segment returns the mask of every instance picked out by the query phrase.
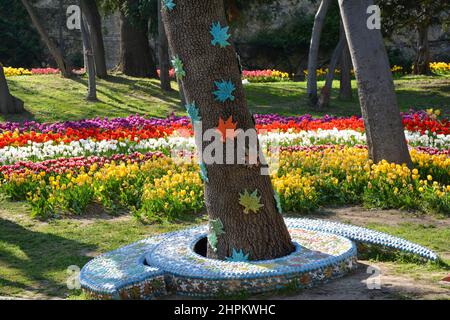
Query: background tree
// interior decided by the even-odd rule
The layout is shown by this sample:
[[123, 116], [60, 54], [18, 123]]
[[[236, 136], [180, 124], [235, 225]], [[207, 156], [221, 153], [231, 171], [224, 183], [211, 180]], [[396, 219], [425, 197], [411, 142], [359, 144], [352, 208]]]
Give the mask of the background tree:
[[6, 66], [20, 66], [28, 68], [41, 64], [45, 60], [44, 47], [41, 42], [39, 36], [33, 27], [32, 22], [27, 12], [22, 3], [16, 0], [2, 0], [0, 3], [0, 28], [1, 32], [0, 51], [0, 60]]
[[81, 10], [81, 20], [80, 22], [81, 30], [85, 60], [87, 63], [88, 85], [88, 89], [87, 100], [92, 101], [97, 101], [96, 86], [96, 71], [95, 60], [93, 50], [92, 40], [91, 39], [92, 31], [89, 29], [88, 20], [83, 10]]
[[[348, 41], [345, 41], [344, 46], [340, 60], [340, 87], [339, 98], [344, 100], [348, 100], [352, 98], [352, 91], [351, 80], [352, 76], [351, 72], [352, 68], [352, 63], [348, 45]], [[341, 23], [341, 34], [345, 32], [343, 25]]]
[[320, 41], [322, 30], [325, 23], [325, 19], [332, 0], [322, 0], [319, 7], [314, 19], [314, 23], [311, 36], [310, 46], [308, 58], [308, 63], [307, 88], [307, 92], [309, 100], [312, 105], [316, 105], [317, 101], [317, 77], [316, 72], [318, 65], [318, 60]]
[[24, 105], [23, 101], [11, 95], [8, 87], [5, 75], [3, 70], [3, 66], [0, 62], [0, 114], [15, 114], [24, 112]]
[[26, 9], [32, 21], [34, 26], [40, 35], [42, 40], [46, 45], [55, 62], [60, 70], [62, 75], [65, 77], [71, 77], [71, 68], [67, 64], [61, 51], [59, 47], [52, 41], [44, 27], [40, 21], [34, 9], [28, 0], [20, 0]]
[[167, 38], [162, 19], [161, 14], [161, 1], [156, 0], [158, 4], [157, 6], [158, 10], [157, 14], [158, 26], [158, 49], [159, 61], [160, 77], [161, 89], [165, 91], [170, 91], [171, 87], [169, 71], [170, 71], [169, 54]]
[[408, 31], [416, 29], [418, 38], [416, 52], [416, 57], [414, 63], [413, 74], [432, 74], [429, 66], [430, 62], [430, 53], [428, 35], [430, 26], [441, 22], [449, 17], [450, 1], [422, 0], [379, 0], [378, 3], [380, 5], [383, 20], [382, 25], [384, 33], [387, 35], [393, 34], [394, 31], [406, 28]]
[[341, 58], [342, 54], [347, 42], [345, 32], [345, 31], [341, 22], [341, 25], [339, 37], [339, 41], [336, 47], [333, 52], [329, 65], [324, 87], [321, 90], [321, 94], [316, 105], [317, 109], [323, 109], [328, 107], [330, 101], [332, 89], [333, 82], [336, 69], [338, 62]]
[[87, 22], [90, 33], [89, 36], [92, 45], [93, 55], [94, 53], [95, 67], [96, 75], [100, 78], [107, 78], [107, 71], [105, 55], [105, 51], [102, 31], [101, 16], [98, 9], [96, 1], [92, 0], [81, 0], [80, 3], [82, 12]]
[[[178, 72], [180, 83], [189, 106], [193, 120], [198, 119], [197, 114], [201, 117], [201, 129], [195, 126], [197, 138], [210, 129], [215, 130], [228, 119], [229, 129], [235, 125], [237, 129], [254, 130], [255, 124], [247, 106], [234, 46], [228, 42], [226, 23], [223, 0], [196, 1], [186, 0], [177, 0], [174, 8], [170, 10], [165, 7], [161, 10], [171, 52], [180, 60], [183, 72]], [[209, 239], [215, 235], [217, 239], [216, 250], [209, 244], [208, 249], [208, 257], [223, 259], [232, 255], [233, 250], [241, 250], [253, 260], [275, 258], [289, 254], [294, 248], [282, 216], [278, 213], [272, 185], [269, 176], [261, 175], [261, 160], [258, 156], [258, 165], [222, 165], [218, 164], [202, 166], [205, 178], [205, 202], [210, 222], [224, 226], [217, 228], [224, 231], [209, 234]], [[254, 199], [259, 210], [245, 213], [240, 201], [246, 196], [246, 192], [256, 194]], [[197, 147], [207, 147], [210, 143], [197, 141]], [[215, 36], [211, 35], [213, 22], [216, 26]]]
[[367, 20], [369, 16], [366, 12], [367, 8], [373, 4], [373, 0], [339, 0], [339, 4], [352, 59], [355, 70], [359, 93], [359, 98], [361, 106], [370, 158], [376, 162], [383, 160], [400, 164], [405, 163], [411, 167], [412, 163], [406, 141], [399, 108], [395, 94], [393, 80], [388, 58], [380, 30], [367, 28]]
[[120, 61], [118, 65], [118, 70], [122, 71], [125, 75], [140, 77], [157, 78], [156, 66], [152, 50], [149, 43], [149, 21], [152, 10], [152, 0], [100, 0], [101, 7], [107, 13], [111, 13], [118, 10], [120, 15], [121, 29], [120, 52]]

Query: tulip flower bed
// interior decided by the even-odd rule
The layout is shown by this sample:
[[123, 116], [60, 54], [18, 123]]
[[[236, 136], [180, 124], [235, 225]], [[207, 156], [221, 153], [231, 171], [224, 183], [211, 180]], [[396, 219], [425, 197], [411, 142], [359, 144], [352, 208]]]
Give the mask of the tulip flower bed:
[[275, 82], [288, 81], [290, 80], [289, 75], [288, 73], [276, 70], [271, 70], [267, 69], [269, 70], [257, 70], [253, 71], [243, 70], [242, 75], [243, 79], [248, 80], [248, 81], [253, 83], [270, 82]]
[[[59, 74], [61, 70], [54, 68], [36, 68], [28, 69], [24, 68], [4, 67], [3, 70], [5, 74], [6, 77], [14, 76], [35, 75], [42, 75]], [[75, 69], [71, 71], [75, 74], [81, 75], [85, 73], [84, 67], [80, 69]]]
[[[95, 119], [58, 123], [39, 123], [33, 122], [0, 124], [0, 191], [15, 200], [27, 201], [36, 217], [45, 218], [70, 214], [83, 214], [89, 204], [96, 203], [113, 212], [124, 208], [143, 219], [160, 220], [179, 218], [186, 214], [203, 210], [203, 185], [196, 160], [191, 157], [183, 158], [182, 162], [171, 156], [176, 152], [194, 152], [195, 146], [189, 118], [171, 116], [165, 119], [149, 118], [136, 115], [117, 119]], [[271, 176], [285, 211], [308, 212], [324, 205], [363, 204], [370, 207], [415, 209], [428, 212], [450, 213], [450, 136], [448, 119], [439, 119], [439, 111], [429, 110], [402, 114], [414, 169], [383, 162], [374, 165], [368, 158], [362, 119], [357, 117], [339, 118], [327, 116], [317, 119], [307, 115], [296, 117], [284, 117], [276, 115], [254, 115], [262, 143], [279, 146], [279, 170]]]

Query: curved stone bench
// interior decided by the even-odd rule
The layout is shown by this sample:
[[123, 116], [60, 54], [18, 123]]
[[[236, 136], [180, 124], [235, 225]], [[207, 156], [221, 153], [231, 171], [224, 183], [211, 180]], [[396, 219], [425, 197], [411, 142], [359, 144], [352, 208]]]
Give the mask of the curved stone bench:
[[196, 253], [193, 248], [199, 241], [207, 236], [207, 226], [185, 230], [173, 235], [158, 245], [147, 255], [146, 260], [148, 264], [166, 271], [168, 284], [173, 292], [179, 295], [185, 295], [203, 297], [209, 297], [238, 294], [243, 292], [255, 294], [289, 287], [304, 288], [342, 276], [356, 267], [356, 248], [353, 242], [341, 236], [293, 227], [288, 230], [297, 249], [288, 256], [271, 260], [239, 262], [224, 261], [206, 258]]
[[80, 273], [80, 283], [83, 289], [88, 296], [93, 299], [120, 299], [124, 300], [133, 299], [150, 299], [167, 293], [164, 281], [164, 271], [155, 267], [146, 265], [144, 260], [146, 255], [150, 252], [163, 240], [171, 234], [168, 234], [145, 239], [132, 244], [99, 256], [87, 263], [82, 269]]
[[343, 236], [357, 242], [382, 246], [414, 254], [427, 259], [435, 261], [438, 260], [438, 256], [431, 250], [427, 248], [404, 239], [380, 232], [357, 226], [324, 220], [317, 219], [297, 218], [286, 218], [285, 221], [288, 227], [292, 227], [303, 228], [308, 230], [321, 231]]
[[383, 246], [409, 252], [431, 260], [438, 260], [437, 255], [429, 249], [397, 237], [360, 227], [330, 221], [298, 218], [286, 218], [286, 223], [296, 246], [296, 251], [285, 257], [266, 261], [232, 262], [209, 259], [199, 255], [194, 250], [194, 245], [207, 236], [207, 225], [148, 238], [97, 257], [84, 266], [80, 274], [81, 287], [93, 299], [151, 299], [172, 292], [183, 295], [208, 297], [240, 293], [259, 293], [288, 287], [305, 288], [341, 276], [350, 271], [356, 264], [356, 246], [352, 241]]

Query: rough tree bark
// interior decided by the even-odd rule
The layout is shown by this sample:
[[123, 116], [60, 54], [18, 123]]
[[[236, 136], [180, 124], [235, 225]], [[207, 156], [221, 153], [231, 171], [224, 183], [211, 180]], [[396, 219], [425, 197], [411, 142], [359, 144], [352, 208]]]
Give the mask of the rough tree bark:
[[312, 105], [316, 105], [317, 101], [317, 78], [316, 73], [320, 42], [321, 35], [327, 12], [331, 3], [331, 0], [322, 0], [315, 17], [311, 38], [310, 45], [308, 60], [307, 92], [309, 100]]
[[[144, 15], [140, 15], [128, 18], [127, 13], [121, 10], [120, 13], [121, 28], [120, 59], [118, 69], [126, 75], [130, 76], [148, 78], [158, 78], [155, 61], [149, 44], [148, 27], [149, 16]], [[127, 0], [128, 4], [128, 7], [135, 6], [139, 0]]]
[[[220, 22], [221, 26], [226, 25], [223, 0], [193, 1], [187, 0], [178, 0], [175, 7], [171, 12], [163, 7], [162, 14], [172, 55], [178, 56], [183, 63], [186, 74], [180, 82], [188, 103], [196, 102], [201, 118], [201, 132], [196, 130], [197, 137], [209, 129], [216, 130], [220, 118], [226, 120], [231, 116], [238, 129], [255, 129], [255, 124], [247, 106], [234, 47], [233, 45], [222, 48], [211, 44], [212, 37], [209, 31], [213, 23]], [[252, 260], [269, 259], [286, 255], [295, 250], [281, 215], [277, 212], [273, 189], [269, 175], [260, 175], [261, 163], [252, 166], [233, 164], [206, 164], [209, 179], [205, 183], [205, 202], [210, 221], [220, 219], [223, 224], [225, 233], [218, 236], [217, 251], [208, 246], [208, 257], [222, 259], [232, 255], [232, 250], [242, 250]], [[246, 190], [252, 193], [255, 189], [263, 206], [257, 213], [245, 214], [238, 198]], [[216, 89], [215, 81], [231, 81], [235, 86], [233, 102], [228, 100], [223, 103], [216, 100], [213, 93]], [[210, 144], [208, 141], [199, 142], [197, 138], [197, 148], [204, 148]]]
[[96, 2], [91, 0], [81, 0], [81, 9], [87, 21], [89, 28], [90, 32], [90, 36], [94, 57], [96, 74], [98, 77], [103, 79], [107, 77], [107, 71], [105, 55], [105, 51], [102, 31], [101, 18]]
[[342, 55], [343, 50], [345, 46], [346, 41], [345, 32], [343, 34], [341, 31], [338, 43], [332, 55], [329, 65], [325, 83], [324, 87], [321, 90], [321, 94], [316, 105], [317, 109], [323, 109], [328, 107], [331, 95], [333, 81], [334, 79], [334, 75], [337, 64]]
[[3, 70], [3, 66], [0, 62], [0, 114], [16, 114], [24, 112], [24, 105], [23, 101], [11, 95], [8, 87], [5, 75]]
[[170, 67], [169, 58], [168, 45], [166, 33], [164, 28], [164, 24], [161, 17], [161, 1], [158, 1], [158, 49], [159, 61], [160, 77], [160, 81], [161, 89], [165, 91], [171, 91], [170, 75], [169, 74]]
[[409, 166], [413, 166], [411, 160], [406, 141], [400, 113], [395, 94], [393, 80], [388, 58], [380, 29], [368, 29], [367, 24], [368, 15], [366, 11], [369, 6], [373, 4], [373, 0], [338, 0], [347, 38], [358, 84], [359, 96], [365, 127], [370, 158], [376, 162], [383, 160], [400, 164], [405, 163]]
[[88, 22], [83, 10], [82, 12], [81, 21], [80, 21], [84, 55], [87, 66], [88, 80], [88, 91], [86, 99], [89, 101], [97, 101], [96, 86], [96, 73], [95, 62], [92, 44], [91, 37], [92, 32], [89, 28]]
[[41, 38], [46, 45], [55, 62], [60, 70], [62, 75], [65, 77], [70, 77], [72, 74], [70, 68], [67, 64], [60, 49], [50, 38], [47, 32], [44, 27], [41, 23], [34, 9], [27, 0], [20, 0], [26, 9], [31, 19], [34, 26], [37, 30], [41, 37]]
[[[340, 64], [340, 87], [339, 98], [344, 100], [348, 100], [352, 98], [351, 76], [352, 63], [347, 40], [345, 40], [344, 47], [341, 55]], [[341, 35], [343, 33], [345, 37], [345, 29], [341, 20], [341, 26], [340, 31]]]
[[417, 55], [414, 63], [413, 74], [420, 75], [431, 75], [430, 62], [430, 54], [428, 37], [428, 33], [429, 29], [428, 25], [424, 24], [418, 26], [418, 36]]

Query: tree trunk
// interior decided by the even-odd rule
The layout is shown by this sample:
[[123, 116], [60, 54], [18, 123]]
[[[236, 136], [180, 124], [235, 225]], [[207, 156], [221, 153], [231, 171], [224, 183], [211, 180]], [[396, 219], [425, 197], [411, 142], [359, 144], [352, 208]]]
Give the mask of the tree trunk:
[[413, 74], [420, 75], [431, 75], [430, 62], [430, 54], [428, 38], [428, 33], [429, 29], [428, 25], [418, 25], [418, 41], [417, 56], [415, 61], [413, 70]]
[[27, 0], [20, 0], [26, 9], [31, 19], [34, 26], [37, 30], [41, 37], [41, 38], [46, 45], [49, 51], [56, 63], [61, 72], [64, 77], [70, 77], [72, 74], [70, 68], [66, 63], [62, 53], [60, 49], [50, 38], [47, 32], [41, 23], [33, 8]]
[[89, 36], [91, 41], [94, 57], [96, 74], [98, 77], [103, 79], [107, 77], [107, 71], [105, 55], [105, 51], [103, 39], [101, 21], [101, 17], [97, 6], [96, 1], [88, 0], [81, 0], [81, 8], [89, 26], [90, 34]]
[[0, 64], [0, 114], [16, 114], [25, 112], [24, 105], [23, 101], [11, 95], [8, 87], [2, 64]]
[[317, 103], [317, 109], [323, 109], [328, 107], [331, 95], [334, 76], [335, 70], [338, 62], [342, 54], [346, 41], [345, 32], [343, 35], [341, 32], [339, 41], [332, 55], [329, 66], [324, 87], [322, 88], [320, 97]]
[[395, 93], [393, 80], [388, 58], [380, 29], [368, 29], [366, 21], [368, 17], [366, 11], [369, 5], [373, 5], [373, 0], [339, 0], [339, 4], [352, 59], [355, 69], [359, 92], [359, 96], [365, 127], [370, 158], [375, 162], [385, 160], [399, 164], [405, 163], [412, 167], [412, 162], [409, 154], [399, 109]]
[[171, 91], [170, 75], [169, 74], [170, 67], [169, 58], [168, 45], [166, 33], [164, 28], [164, 24], [161, 17], [161, 1], [157, 1], [158, 3], [158, 49], [159, 61], [160, 77], [160, 81], [161, 89], [165, 91]]
[[[165, 8], [161, 10], [171, 52], [181, 60], [186, 74], [180, 82], [187, 102], [198, 107], [202, 125], [195, 127], [197, 146], [200, 152], [210, 144], [207, 138], [201, 139], [206, 132], [216, 132], [220, 119], [226, 120], [231, 117], [239, 129], [255, 132], [255, 124], [247, 106], [234, 47], [230, 45], [223, 47], [212, 44], [211, 27], [219, 21], [221, 27], [226, 25], [223, 0], [196, 1], [184, 0], [177, 0], [175, 8], [171, 11]], [[220, 219], [223, 225], [224, 234], [220, 233], [215, 248], [209, 243], [207, 257], [222, 259], [231, 256], [234, 250], [248, 254], [250, 260], [270, 259], [287, 255], [294, 250], [289, 233], [281, 215], [277, 212], [273, 188], [269, 176], [261, 174], [262, 157], [258, 157], [258, 161], [256, 165], [235, 164], [214, 164], [206, 163], [207, 177], [205, 184], [205, 202], [210, 221]], [[240, 195], [245, 194], [245, 190], [252, 194], [255, 190], [260, 198], [259, 203], [263, 205], [257, 212], [244, 213], [244, 208], [240, 203]], [[223, 102], [212, 93], [218, 89], [215, 82], [230, 81], [235, 87], [232, 98]], [[236, 146], [227, 138], [224, 147], [224, 156], [234, 158]], [[212, 143], [223, 143], [217, 137]], [[245, 147], [254, 148], [257, 146], [249, 143]], [[230, 144], [234, 150], [227, 150]]]
[[[120, 13], [121, 29], [121, 47], [120, 60], [118, 68], [121, 71], [126, 75], [130, 76], [146, 78], [158, 78], [156, 66], [149, 43], [148, 32], [148, 25], [149, 17], [143, 16], [128, 18], [122, 10]], [[127, 0], [128, 6], [132, 6], [132, 3], [140, 0]]]
[[[347, 40], [345, 40], [344, 47], [341, 55], [340, 64], [340, 89], [339, 98], [344, 100], [348, 100], [352, 98], [351, 74], [352, 64]], [[345, 39], [346, 39], [344, 26], [341, 20], [340, 34], [344, 34]]]
[[311, 37], [308, 61], [307, 91], [309, 100], [312, 105], [316, 105], [317, 101], [317, 77], [316, 73], [317, 67], [320, 42], [321, 35], [327, 12], [331, 3], [331, 0], [322, 0], [318, 10], [315, 16], [315, 18]]
[[86, 16], [84, 15], [84, 11], [82, 11], [82, 15], [80, 23], [81, 27], [81, 31], [82, 37], [85, 60], [87, 64], [88, 84], [88, 89], [87, 100], [92, 101], [97, 101], [96, 88], [96, 76], [95, 61], [93, 52], [91, 39], [90, 35], [93, 34], [89, 28]]

